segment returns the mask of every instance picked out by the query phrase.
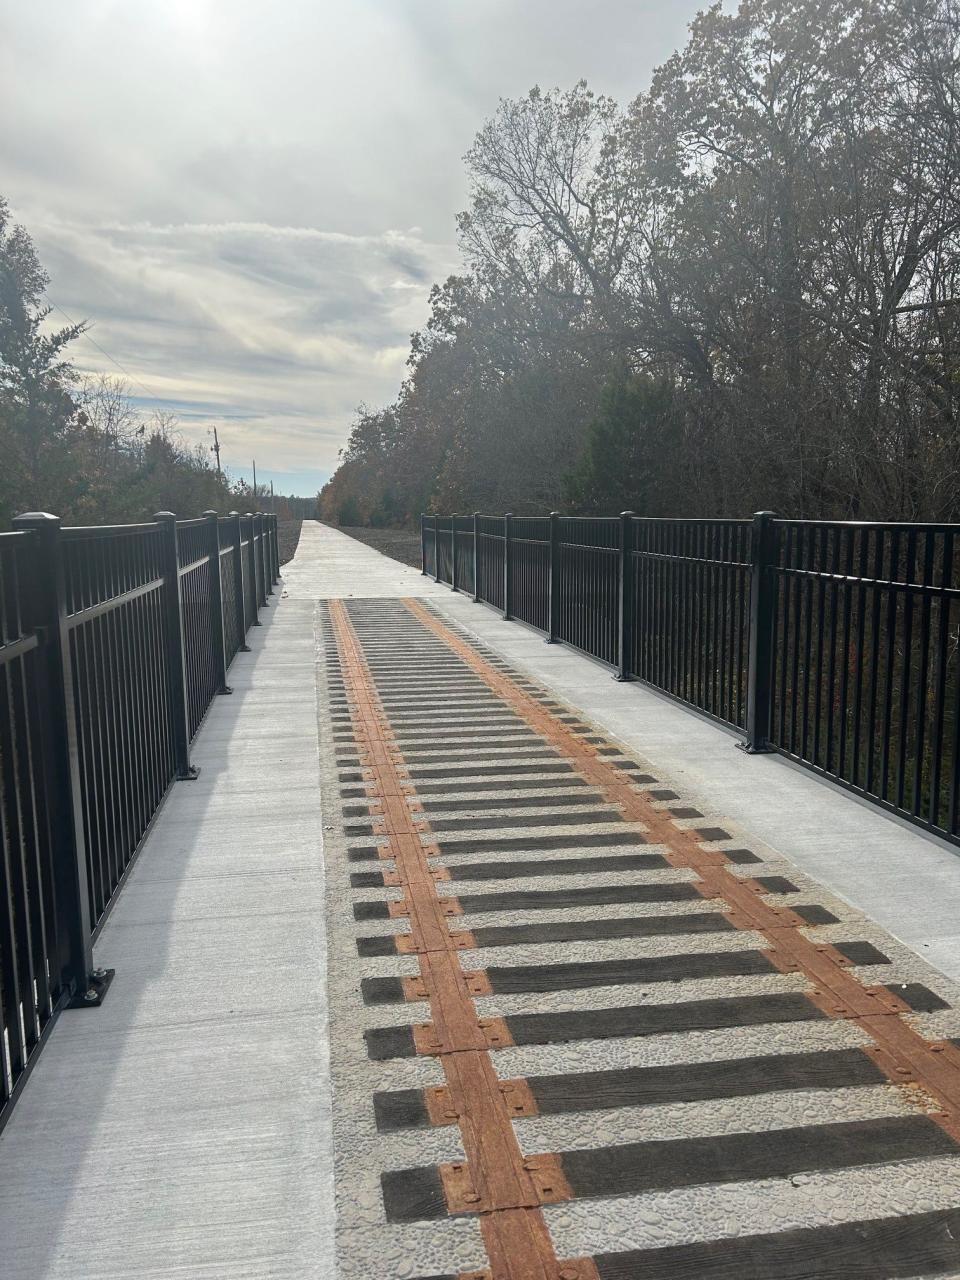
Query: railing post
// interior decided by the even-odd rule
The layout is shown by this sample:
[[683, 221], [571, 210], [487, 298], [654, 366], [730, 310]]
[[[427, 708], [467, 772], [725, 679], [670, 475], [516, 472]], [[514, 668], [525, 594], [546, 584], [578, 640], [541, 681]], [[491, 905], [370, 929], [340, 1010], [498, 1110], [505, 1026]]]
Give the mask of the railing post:
[[257, 525], [258, 543], [258, 557], [257, 564], [259, 575], [259, 597], [261, 606], [267, 607], [268, 603], [267, 595], [272, 593], [272, 589], [268, 590], [266, 567], [265, 516], [263, 512], [257, 512], [254, 518]]
[[433, 517], [433, 536], [434, 558], [434, 579], [437, 584], [441, 581], [440, 574], [439, 540], [438, 519], [436, 513]]
[[268, 604], [266, 596], [273, 596], [272, 553], [270, 543], [271, 534], [270, 529], [272, 517], [269, 513], [261, 513], [262, 525], [263, 581], [264, 582], [265, 598], [264, 603]]
[[268, 512], [265, 516], [265, 550], [267, 570], [268, 594], [273, 594], [273, 585], [277, 582], [274, 564], [274, 527], [276, 516]]
[[243, 652], [251, 651], [245, 641], [247, 629], [244, 596], [245, 588], [242, 564], [242, 546], [241, 516], [237, 511], [230, 511], [229, 516], [232, 522], [232, 529], [231, 533], [233, 549], [234, 602], [237, 632], [240, 642], [238, 651]]
[[26, 623], [39, 637], [38, 656], [40, 705], [43, 724], [43, 766], [51, 785], [47, 788], [57, 916], [65, 936], [64, 961], [60, 978], [72, 995], [71, 1007], [98, 1007], [114, 975], [114, 970], [94, 969], [92, 953], [92, 927], [79, 760], [79, 747], [73, 687], [70, 634], [67, 624], [65, 584], [60, 518], [47, 513], [29, 512], [12, 520], [13, 530], [31, 532], [32, 573], [22, 578]]
[[457, 540], [456, 523], [457, 517], [455, 514], [451, 516], [451, 590], [455, 592], [458, 590], [457, 553]]
[[546, 643], [550, 644], [559, 643], [560, 615], [560, 558], [559, 513], [555, 511], [550, 513], [549, 546], [549, 627]]
[[619, 662], [616, 680], [623, 682], [630, 681], [633, 677], [630, 669], [633, 645], [634, 603], [634, 578], [631, 552], [633, 536], [632, 521], [635, 513], [627, 511], [620, 514], [619, 579]]
[[503, 568], [504, 582], [504, 594], [503, 619], [507, 621], [511, 620], [511, 604], [513, 577], [513, 567], [511, 551], [512, 533], [512, 513], [507, 513], [504, 517], [504, 564]]
[[191, 766], [189, 758], [189, 716], [181, 608], [176, 516], [169, 512], [159, 512], [153, 516], [160, 529], [163, 572], [162, 594], [165, 625], [168, 676], [172, 721], [172, 736], [177, 780], [192, 780], [198, 776], [198, 770]]
[[424, 513], [420, 513], [420, 518], [421, 563], [421, 574], [426, 577], [426, 517]]
[[481, 601], [479, 570], [480, 561], [479, 546], [479, 512], [473, 512], [473, 535], [474, 589], [473, 600], [476, 604]]
[[248, 597], [254, 604], [251, 626], [262, 626], [258, 616], [260, 601], [258, 585], [257, 554], [255, 531], [255, 514], [247, 512], [245, 517], [249, 522], [248, 571], [245, 585]]
[[771, 722], [776, 586], [773, 570], [776, 563], [778, 536], [775, 512], [763, 511], [754, 514], [751, 541], [751, 567], [745, 741], [741, 744], [743, 750], [751, 754], [772, 751], [769, 740]]
[[263, 576], [262, 541], [262, 516], [260, 512], [253, 512], [252, 519], [253, 541], [252, 545], [255, 558], [256, 597], [258, 609], [264, 607], [266, 600]]
[[210, 622], [214, 648], [214, 659], [216, 666], [218, 687], [217, 692], [221, 694], [230, 694], [233, 690], [227, 685], [226, 672], [226, 647], [224, 633], [224, 623], [220, 547], [219, 518], [217, 511], [208, 510], [203, 513], [208, 525], [209, 550], [210, 558]]
[[271, 518], [273, 569], [273, 579], [274, 583], [278, 583], [280, 579], [279, 540], [279, 521], [278, 517], [275, 513]]

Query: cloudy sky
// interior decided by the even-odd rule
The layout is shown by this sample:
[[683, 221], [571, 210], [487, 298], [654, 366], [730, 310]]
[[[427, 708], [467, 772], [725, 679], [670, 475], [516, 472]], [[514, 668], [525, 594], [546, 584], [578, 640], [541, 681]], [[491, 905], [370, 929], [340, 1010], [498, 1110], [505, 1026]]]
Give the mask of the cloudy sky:
[[466, 203], [462, 156], [500, 96], [519, 96], [534, 84], [568, 86], [579, 78], [625, 102], [648, 83], [650, 71], [680, 43], [698, 0], [235, 0], [0, 0], [0, 191], [33, 236], [52, 279], [49, 299], [71, 317], [91, 321], [90, 338], [76, 344], [76, 362], [84, 371], [120, 373], [105, 352], [128, 371], [143, 405], [176, 411], [187, 435], [201, 441], [216, 422], [230, 471], [249, 477], [249, 459], [282, 491], [312, 494], [335, 466], [356, 404], [392, 400], [402, 377], [410, 332], [425, 322], [429, 285], [458, 268], [454, 215]]

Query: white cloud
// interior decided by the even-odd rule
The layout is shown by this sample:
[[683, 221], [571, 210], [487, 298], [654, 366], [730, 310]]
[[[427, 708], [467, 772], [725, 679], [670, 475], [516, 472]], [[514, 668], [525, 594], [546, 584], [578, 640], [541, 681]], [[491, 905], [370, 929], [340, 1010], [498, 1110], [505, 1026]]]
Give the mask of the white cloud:
[[[621, 98], [631, 97], [680, 39], [695, 2], [653, 0], [488, 0], [480, 5], [462, 0], [286, 0], [268, 7], [259, 0], [75, 0], [69, 5], [0, 2], [6, 36], [0, 50], [0, 106], [8, 123], [0, 140], [0, 189], [33, 235], [52, 278], [51, 297], [71, 315], [92, 319], [92, 338], [156, 394], [180, 409], [188, 432], [201, 439], [209, 422], [223, 423], [227, 447], [286, 471], [331, 469], [357, 403], [392, 399], [402, 376], [409, 334], [426, 320], [429, 285], [459, 266], [453, 239], [454, 215], [465, 199], [461, 156], [500, 95], [521, 93], [532, 84], [570, 83], [581, 76]], [[90, 370], [114, 370], [97, 348], [81, 339], [77, 362]]]

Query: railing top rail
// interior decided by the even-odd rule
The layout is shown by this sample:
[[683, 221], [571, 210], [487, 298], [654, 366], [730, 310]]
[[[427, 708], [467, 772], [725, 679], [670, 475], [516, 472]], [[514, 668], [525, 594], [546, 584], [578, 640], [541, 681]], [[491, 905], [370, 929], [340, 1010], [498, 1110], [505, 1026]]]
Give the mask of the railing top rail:
[[147, 532], [157, 532], [158, 526], [154, 521], [132, 524], [96, 526], [76, 526], [64, 527], [61, 531], [64, 536], [74, 540], [90, 539], [106, 537], [118, 537]]
[[[774, 515], [770, 521], [780, 527], [810, 527], [893, 530], [925, 532], [950, 532], [960, 535], [960, 523], [942, 522], [881, 521], [857, 520], [788, 518]], [[644, 516], [630, 513], [630, 519], [637, 523], [680, 526], [717, 527], [750, 527], [753, 517], [660, 517]], [[582, 516], [557, 512], [560, 518], [569, 522], [618, 522], [621, 514]], [[531, 515], [510, 513], [514, 522], [533, 519], [550, 519], [550, 513]], [[501, 521], [505, 518], [503, 513], [476, 512], [477, 517], [481, 519]], [[424, 519], [450, 520], [450, 516], [437, 513], [424, 513]], [[458, 515], [458, 519], [473, 519], [473, 513], [466, 517]]]
[[208, 522], [205, 517], [199, 517], [187, 519], [177, 519], [176, 523], [179, 530], [194, 527], [199, 527], [204, 525]]
[[[631, 520], [636, 523], [684, 526], [717, 527], [749, 527], [753, 521], [749, 518], [726, 517], [690, 518], [647, 517], [631, 515]], [[568, 522], [619, 523], [622, 515], [580, 516], [557, 513], [560, 519]], [[539, 520], [549, 520], [551, 512], [533, 515], [510, 514], [514, 525], [524, 521]], [[477, 512], [477, 518], [483, 520], [494, 520], [502, 523], [505, 515]], [[448, 520], [452, 517], [425, 513], [425, 519], [443, 521]], [[457, 516], [458, 519], [474, 519], [472, 515], [468, 517]], [[426, 532], [432, 532], [432, 525], [427, 525]]]
[[[691, 518], [659, 517], [647, 517], [631, 515], [631, 521], [635, 523], [706, 527], [728, 527], [732, 526], [749, 527], [752, 523], [752, 518], [732, 517], [703, 517]], [[606, 517], [608, 518], [619, 519], [619, 517]]]
[[816, 520], [775, 517], [772, 522], [781, 528], [792, 527], [806, 528], [810, 527], [858, 530], [858, 529], [932, 533], [938, 532], [960, 534], [960, 524], [952, 523], [918, 522], [896, 521], [891, 522], [875, 521]]

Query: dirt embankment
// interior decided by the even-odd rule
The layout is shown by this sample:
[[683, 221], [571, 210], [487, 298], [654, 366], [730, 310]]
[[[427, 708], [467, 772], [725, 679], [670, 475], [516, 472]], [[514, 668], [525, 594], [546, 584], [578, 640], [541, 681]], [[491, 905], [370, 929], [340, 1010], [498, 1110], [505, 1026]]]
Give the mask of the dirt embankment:
[[299, 541], [303, 522], [300, 518], [289, 520], [278, 520], [277, 526], [280, 564], [283, 565], [293, 558]]

